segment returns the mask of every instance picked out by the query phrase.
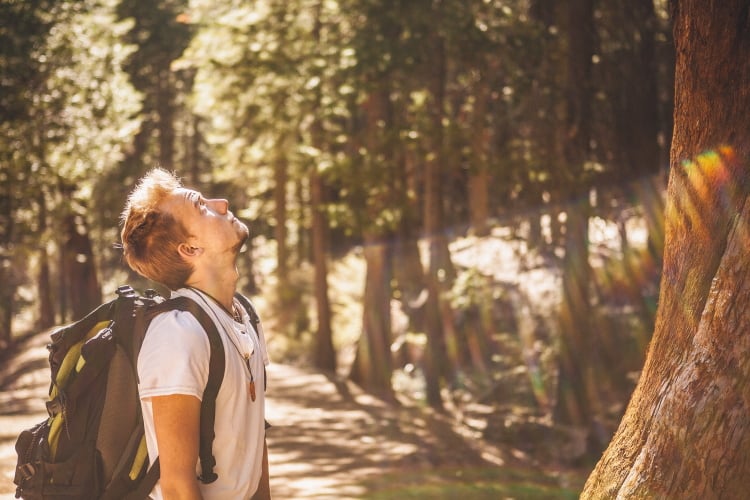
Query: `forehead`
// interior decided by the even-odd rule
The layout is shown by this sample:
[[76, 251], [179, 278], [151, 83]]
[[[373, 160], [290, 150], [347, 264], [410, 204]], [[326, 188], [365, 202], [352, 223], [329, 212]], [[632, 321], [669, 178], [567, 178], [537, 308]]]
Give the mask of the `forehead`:
[[189, 208], [195, 207], [197, 202], [201, 198], [201, 194], [195, 190], [181, 187], [172, 191], [160, 204], [159, 208], [175, 216], [184, 215]]

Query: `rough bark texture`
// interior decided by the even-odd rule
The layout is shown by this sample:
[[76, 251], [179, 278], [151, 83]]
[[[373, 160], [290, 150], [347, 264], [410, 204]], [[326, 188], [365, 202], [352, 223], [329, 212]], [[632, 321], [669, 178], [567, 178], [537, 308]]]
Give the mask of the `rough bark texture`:
[[[558, 395], [554, 416], [556, 422], [590, 429], [596, 413], [592, 374], [595, 367], [592, 342], [590, 292], [590, 268], [588, 260], [588, 222], [590, 207], [587, 187], [579, 185], [578, 177], [584, 173], [584, 163], [589, 157], [591, 106], [591, 60], [593, 48], [593, 4], [591, 0], [571, 0], [564, 5], [563, 17], [568, 47], [565, 66], [566, 111], [564, 135], [564, 169], [573, 201], [569, 208], [566, 221], [565, 252], [563, 271], [563, 295], [559, 321], [560, 325], [560, 335]], [[599, 444], [596, 453], [604, 446]]]
[[750, 341], [750, 313], [745, 306], [750, 294], [750, 262], [747, 251], [750, 241], [750, 206], [747, 201], [750, 145], [750, 0], [681, 0], [672, 2], [676, 50], [675, 127], [665, 223], [665, 253], [659, 304], [652, 344], [639, 382], [618, 431], [587, 482], [581, 498], [747, 498], [747, 479], [750, 475]]
[[391, 380], [393, 369], [391, 350], [391, 327], [390, 304], [391, 290], [390, 286], [391, 276], [391, 265], [388, 247], [374, 238], [368, 236], [363, 249], [367, 268], [363, 305], [363, 333], [360, 339], [350, 378], [368, 391], [387, 401], [395, 401]]

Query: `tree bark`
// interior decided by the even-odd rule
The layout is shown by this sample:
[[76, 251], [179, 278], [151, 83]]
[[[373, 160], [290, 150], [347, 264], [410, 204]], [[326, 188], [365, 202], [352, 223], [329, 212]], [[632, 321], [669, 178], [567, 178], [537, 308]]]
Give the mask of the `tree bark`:
[[363, 331], [357, 347], [357, 351], [350, 376], [351, 380], [358, 384], [368, 391], [387, 401], [395, 401], [391, 380], [393, 371], [391, 349], [391, 321], [390, 310], [391, 288], [391, 265], [389, 248], [370, 235], [366, 235], [365, 245], [363, 250], [366, 263], [366, 275], [363, 305]]
[[593, 0], [572, 0], [565, 5], [564, 15], [566, 38], [568, 42], [566, 69], [566, 125], [563, 138], [564, 170], [570, 196], [565, 225], [565, 252], [562, 281], [563, 293], [560, 315], [560, 337], [558, 393], [554, 415], [555, 421], [589, 430], [589, 452], [598, 452], [603, 448], [605, 439], [594, 433], [597, 413], [595, 373], [597, 366], [592, 332], [590, 296], [590, 267], [588, 259], [588, 221], [590, 210], [588, 185], [579, 178], [585, 174], [584, 164], [589, 157], [591, 80], [591, 60], [593, 48]]
[[486, 117], [487, 110], [490, 100], [490, 90], [486, 75], [487, 71], [483, 71], [476, 86], [476, 96], [473, 110], [472, 129], [472, 138], [473, 168], [470, 174], [468, 185], [468, 193], [471, 228], [474, 235], [481, 237], [487, 236], [490, 232], [489, 219], [490, 212], [489, 207], [489, 190], [491, 183], [491, 177], [488, 165], [488, 159], [490, 155], [490, 146], [491, 134]]
[[326, 215], [323, 210], [323, 184], [315, 166], [310, 173], [310, 179], [312, 230], [312, 247], [314, 270], [314, 286], [317, 315], [317, 330], [315, 338], [314, 363], [316, 368], [336, 373], [336, 359], [332, 341], [331, 318], [331, 309], [328, 293], [327, 236], [328, 232]]
[[274, 186], [273, 190], [274, 204], [274, 215], [275, 221], [274, 232], [274, 236], [277, 246], [277, 262], [276, 275], [280, 289], [283, 290], [287, 285], [288, 281], [289, 259], [287, 219], [287, 200], [288, 164], [287, 158], [284, 150], [285, 144], [282, 138], [276, 146], [274, 164]]
[[750, 315], [744, 305], [750, 296], [750, 260], [746, 251], [750, 243], [749, 183], [750, 133], [747, 120], [750, 106], [750, 4], [747, 0], [681, 0], [671, 2], [676, 50], [675, 126], [671, 154], [671, 168], [665, 220], [665, 248], [660, 296], [653, 339], [643, 371], [617, 433], [586, 483], [582, 498], [746, 498], [750, 464], [750, 431], [748, 385], [750, 378]]
[[[312, 254], [314, 269], [314, 286], [317, 316], [317, 331], [315, 336], [314, 359], [315, 367], [335, 374], [337, 367], [336, 354], [333, 346], [331, 322], [332, 318], [328, 282], [328, 265], [329, 241], [328, 218], [325, 211], [324, 184], [316, 163], [311, 167], [309, 175], [312, 226], [311, 230], [312, 246]], [[319, 150], [323, 149], [323, 125], [320, 118], [316, 118], [311, 127], [311, 138], [313, 146]], [[313, 38], [320, 43], [322, 22], [321, 17], [322, 2], [316, 5], [315, 23], [313, 33]], [[318, 85], [315, 100], [315, 114], [320, 115], [322, 95]]]
[[64, 222], [66, 239], [62, 250], [63, 258], [63, 271], [65, 278], [65, 288], [64, 292], [69, 298], [73, 320], [77, 320], [83, 317], [101, 303], [102, 299], [96, 268], [91, 241], [85, 224], [75, 215], [69, 215]]
[[[13, 271], [11, 251], [13, 240], [14, 218], [14, 209], [12, 197], [15, 173], [10, 168], [8, 174], [0, 177], [0, 283], [3, 283], [0, 287], [0, 353], [12, 341], [12, 331], [13, 305], [16, 288], [15, 280], [12, 275]], [[3, 160], [7, 161], [11, 159], [9, 154], [3, 153]]]
[[[39, 250], [39, 268], [37, 280], [38, 308], [38, 315], [37, 326], [41, 329], [52, 327], [55, 322], [55, 318], [52, 297], [52, 287], [50, 274], [49, 257], [46, 244], [42, 240]], [[38, 194], [38, 202], [39, 206], [38, 219], [38, 231], [40, 235], [44, 235], [47, 230], [47, 212], [46, 197], [43, 190], [40, 190]]]
[[438, 33], [433, 38], [434, 59], [429, 82], [432, 101], [430, 113], [432, 142], [430, 153], [425, 161], [424, 188], [424, 232], [429, 242], [428, 267], [426, 278], [428, 295], [425, 309], [426, 319], [427, 348], [425, 354], [424, 368], [426, 381], [426, 398], [429, 405], [436, 409], [444, 409], [440, 390], [440, 384], [445, 375], [446, 358], [445, 335], [440, 302], [442, 286], [441, 282], [453, 271], [443, 230], [443, 201], [442, 178], [443, 144], [443, 112], [445, 89], [446, 58], [444, 41]]
[[174, 105], [174, 88], [173, 75], [169, 69], [161, 69], [157, 76], [157, 103], [158, 119], [159, 141], [159, 154], [158, 156], [160, 164], [163, 168], [170, 169], [174, 168], [174, 142], [175, 137], [174, 122], [174, 116], [175, 112]]

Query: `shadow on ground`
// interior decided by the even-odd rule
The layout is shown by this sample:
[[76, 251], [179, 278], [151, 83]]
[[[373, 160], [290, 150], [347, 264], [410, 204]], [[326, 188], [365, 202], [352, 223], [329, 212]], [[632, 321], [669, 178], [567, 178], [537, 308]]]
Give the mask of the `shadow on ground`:
[[[268, 432], [272, 492], [275, 499], [434, 498], [498, 498], [498, 494], [510, 498], [575, 498], [575, 494], [560, 496], [560, 477], [536, 469], [528, 461], [482, 443], [475, 437], [459, 431], [448, 416], [435, 414], [424, 408], [388, 405], [364, 393], [352, 384], [328, 378], [324, 375], [288, 365], [274, 364], [268, 368], [268, 391], [267, 418], [273, 426]], [[49, 384], [46, 344], [49, 339], [45, 333], [24, 340], [12, 358], [3, 360], [0, 369], [0, 499], [13, 498], [14, 488], [12, 481], [16, 458], [14, 444], [18, 432], [46, 418], [44, 404]], [[537, 494], [527, 494], [523, 490], [509, 489], [498, 481], [511, 483], [522, 488], [531, 483]], [[544, 494], [547, 484], [554, 493]]]

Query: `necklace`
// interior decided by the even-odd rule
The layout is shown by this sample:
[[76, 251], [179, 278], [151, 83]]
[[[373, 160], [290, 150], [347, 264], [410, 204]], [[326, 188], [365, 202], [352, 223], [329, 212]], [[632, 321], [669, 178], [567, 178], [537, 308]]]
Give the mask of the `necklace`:
[[[247, 384], [247, 392], [253, 403], [256, 399], [256, 391], [253, 372], [251, 367], [250, 360], [251, 353], [243, 353], [239, 346], [235, 341], [235, 329], [230, 325], [228, 326], [217, 314], [215, 310], [203, 296], [205, 294], [225, 312], [229, 316], [237, 323], [243, 323], [243, 328], [245, 327], [242, 315], [238, 310], [233, 300], [231, 313], [219, 303], [211, 296], [192, 287], [188, 288], [195, 293], [208, 308], [216, 319], [216, 324], [221, 326], [224, 330], [227, 338], [237, 353], [243, 361], [249, 375], [250, 379]], [[245, 334], [244, 330], [240, 333]]]

